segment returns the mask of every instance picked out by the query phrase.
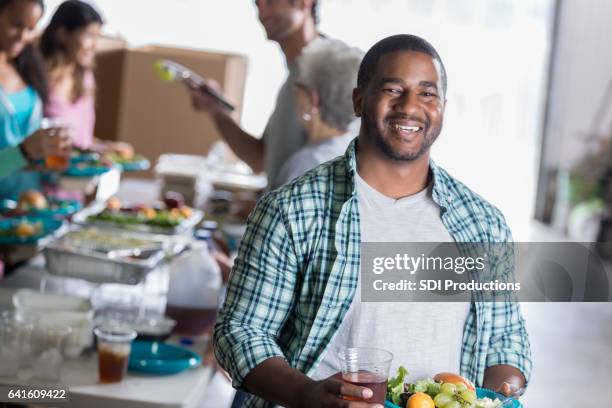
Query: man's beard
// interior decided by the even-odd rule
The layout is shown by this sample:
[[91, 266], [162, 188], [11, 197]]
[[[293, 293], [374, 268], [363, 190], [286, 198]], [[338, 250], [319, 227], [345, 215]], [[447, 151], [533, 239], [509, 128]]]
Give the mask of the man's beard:
[[412, 119], [424, 123], [423, 136], [423, 140], [420, 149], [415, 152], [402, 153], [395, 150], [393, 148], [384, 137], [377, 125], [375, 121], [371, 120], [366, 112], [363, 112], [362, 117], [362, 122], [365, 126], [367, 134], [373, 139], [375, 144], [386, 157], [395, 161], [413, 161], [417, 159], [430, 149], [437, 138], [441, 131], [441, 125], [430, 129], [428, 121], [422, 121], [421, 119], [411, 118], [406, 115], [400, 115], [385, 119], [385, 123], [392, 119], [404, 119], [408, 120]]

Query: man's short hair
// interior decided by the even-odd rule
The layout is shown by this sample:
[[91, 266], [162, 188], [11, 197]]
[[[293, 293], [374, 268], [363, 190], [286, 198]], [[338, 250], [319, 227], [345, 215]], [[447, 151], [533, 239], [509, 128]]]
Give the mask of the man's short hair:
[[411, 51], [424, 53], [430, 56], [439, 63], [442, 87], [442, 94], [446, 96], [447, 84], [447, 77], [445, 67], [436, 49], [428, 42], [424, 39], [415, 35], [401, 34], [388, 37], [376, 43], [368, 50], [361, 63], [358, 74], [357, 85], [360, 88], [365, 88], [372, 77], [382, 56], [391, 53], [403, 51]]

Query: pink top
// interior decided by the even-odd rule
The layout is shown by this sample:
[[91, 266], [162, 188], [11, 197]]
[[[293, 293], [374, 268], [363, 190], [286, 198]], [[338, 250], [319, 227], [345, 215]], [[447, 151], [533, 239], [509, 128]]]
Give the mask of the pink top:
[[84, 81], [85, 94], [73, 103], [59, 99], [52, 89], [49, 97], [49, 101], [45, 110], [45, 116], [64, 119], [70, 125], [72, 132], [74, 145], [81, 148], [90, 148], [94, 140], [95, 110], [94, 91], [95, 83], [94, 74], [90, 71], [85, 74]]

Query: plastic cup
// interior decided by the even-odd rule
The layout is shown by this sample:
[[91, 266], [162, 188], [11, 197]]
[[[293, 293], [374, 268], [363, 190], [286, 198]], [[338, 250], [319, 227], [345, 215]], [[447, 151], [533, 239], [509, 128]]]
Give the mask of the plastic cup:
[[[66, 155], [47, 155], [45, 158], [45, 166], [52, 170], [65, 170], [69, 166], [70, 158], [70, 154]], [[44, 118], [41, 123], [41, 129], [48, 130], [50, 136], [57, 134], [62, 128], [67, 128], [69, 127], [68, 123], [64, 120], [60, 118]], [[47, 143], [50, 143], [50, 137], [47, 138]]]
[[373, 396], [369, 399], [363, 399], [343, 396], [343, 399], [357, 401], [362, 401], [370, 403], [377, 403], [384, 406], [387, 387], [387, 383], [391, 362], [393, 358], [392, 353], [381, 349], [356, 347], [344, 349], [339, 352], [339, 357], [341, 364], [342, 379], [346, 382], [363, 387], [368, 388], [373, 392]]
[[18, 344], [19, 368], [27, 368], [31, 366], [33, 341], [33, 333], [39, 319], [33, 315], [10, 310], [11, 311], [4, 311], [0, 313], [0, 325], [3, 327], [10, 327], [14, 330], [14, 334]]
[[0, 377], [16, 377], [18, 373], [20, 361], [19, 356], [19, 337], [18, 328], [16, 323], [11, 316], [1, 315], [0, 320]]
[[114, 325], [99, 326], [94, 330], [98, 343], [98, 355], [99, 377], [100, 383], [120, 383], [126, 375], [131, 348], [131, 344], [137, 334], [136, 331], [126, 326]]
[[34, 346], [32, 352], [33, 357], [32, 361], [33, 377], [42, 380], [59, 381], [61, 377], [61, 370], [64, 359], [63, 352], [63, 348], [67, 338], [72, 332], [71, 327], [62, 325], [54, 325], [42, 324], [37, 326], [34, 332]]

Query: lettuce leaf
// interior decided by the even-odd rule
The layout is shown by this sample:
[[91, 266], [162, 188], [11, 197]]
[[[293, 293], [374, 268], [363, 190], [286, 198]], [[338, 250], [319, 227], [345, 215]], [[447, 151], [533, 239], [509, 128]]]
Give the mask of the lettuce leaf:
[[387, 383], [387, 398], [397, 405], [401, 403], [401, 399], [400, 395], [404, 392], [404, 381], [408, 374], [408, 370], [404, 367], [400, 365], [396, 376], [389, 379]]

